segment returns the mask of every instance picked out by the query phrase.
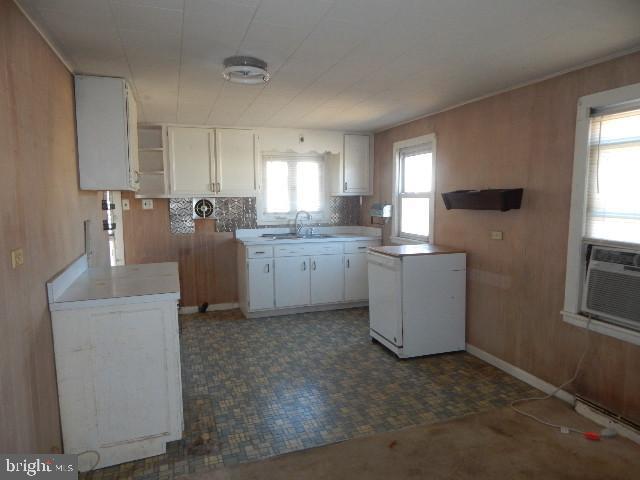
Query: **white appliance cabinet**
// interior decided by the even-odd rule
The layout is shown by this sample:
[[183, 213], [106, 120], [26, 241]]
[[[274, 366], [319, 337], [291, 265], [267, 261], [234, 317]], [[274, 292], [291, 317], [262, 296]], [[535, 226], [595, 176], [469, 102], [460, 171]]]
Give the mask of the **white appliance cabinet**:
[[380, 245], [380, 239], [305, 243], [303, 239], [284, 244], [275, 242], [267, 244], [249, 245], [238, 242], [238, 270], [240, 305], [245, 315], [249, 317], [255, 317], [311, 310], [341, 308], [366, 304], [368, 297], [366, 266], [367, 248]]
[[[100, 455], [99, 468], [165, 453], [166, 443], [182, 438], [183, 422], [177, 307], [179, 288], [177, 263], [165, 263], [88, 269], [85, 255], [47, 285], [52, 321], [62, 431], [65, 453], [77, 454], [89, 450], [96, 450]], [[79, 469], [86, 472], [95, 461], [94, 455], [87, 454], [79, 457]]]
[[432, 245], [408, 245], [407, 246], [375, 247], [368, 252], [369, 299], [370, 319], [370, 336], [392, 351], [400, 358], [406, 358], [461, 350], [465, 349], [466, 256], [465, 252]]
[[79, 166], [80, 188], [84, 190], [124, 190], [137, 191], [139, 187], [138, 166], [137, 115], [136, 103], [130, 88], [125, 80], [120, 78], [75, 75], [76, 118]]
[[172, 194], [178, 196], [256, 196], [256, 137], [253, 130], [168, 126], [167, 130], [168, 134], [168, 159], [170, 170], [170, 189]]

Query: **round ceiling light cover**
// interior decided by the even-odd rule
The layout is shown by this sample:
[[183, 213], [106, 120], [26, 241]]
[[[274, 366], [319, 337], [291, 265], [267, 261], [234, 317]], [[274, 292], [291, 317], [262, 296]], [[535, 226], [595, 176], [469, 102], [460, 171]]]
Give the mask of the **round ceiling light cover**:
[[224, 59], [224, 64], [223, 77], [227, 80], [233, 83], [250, 84], [260, 84], [267, 83], [271, 77], [267, 69], [267, 63], [257, 58], [245, 56], [235, 56]]

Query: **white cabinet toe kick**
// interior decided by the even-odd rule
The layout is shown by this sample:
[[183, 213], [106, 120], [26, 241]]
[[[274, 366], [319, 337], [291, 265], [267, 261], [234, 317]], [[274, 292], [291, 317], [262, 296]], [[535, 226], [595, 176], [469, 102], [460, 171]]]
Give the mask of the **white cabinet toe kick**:
[[375, 238], [368, 240], [317, 242], [305, 242], [301, 240], [295, 243], [254, 245], [238, 244], [238, 272], [240, 307], [244, 314], [249, 318], [356, 307], [368, 305], [367, 251], [369, 247], [381, 245], [380, 239]]

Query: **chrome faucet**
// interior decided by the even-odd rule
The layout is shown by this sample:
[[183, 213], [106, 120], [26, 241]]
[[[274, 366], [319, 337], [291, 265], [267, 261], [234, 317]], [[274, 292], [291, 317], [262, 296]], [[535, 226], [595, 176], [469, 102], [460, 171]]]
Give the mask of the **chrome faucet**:
[[302, 210], [296, 212], [295, 221], [294, 220], [295, 228], [295, 234], [299, 236], [300, 236], [302, 228], [302, 227], [303, 226], [298, 224], [298, 219], [301, 214], [305, 215], [308, 222], [310, 222], [312, 217], [310, 213], [306, 211]]

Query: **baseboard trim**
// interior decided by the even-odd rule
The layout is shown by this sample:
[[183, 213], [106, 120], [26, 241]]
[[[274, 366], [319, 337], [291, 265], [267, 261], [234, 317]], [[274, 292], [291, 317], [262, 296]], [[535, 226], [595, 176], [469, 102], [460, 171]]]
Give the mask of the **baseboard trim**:
[[[231, 303], [227, 303], [213, 304], [208, 306], [207, 311], [209, 312], [214, 311], [218, 311], [234, 309], [239, 308], [239, 304], [235, 302]], [[199, 312], [199, 307], [195, 306], [184, 306], [179, 308], [179, 314], [190, 314]]]
[[593, 408], [579, 399], [576, 399], [575, 410], [577, 413], [589, 419], [599, 425], [613, 429], [621, 436], [626, 438], [640, 445], [640, 432], [632, 427], [621, 422], [612, 416], [599, 411]]
[[[472, 345], [467, 343], [467, 352], [524, 382], [538, 389], [547, 394], [551, 394], [557, 387], [491, 354]], [[559, 390], [554, 396], [572, 405], [575, 403], [575, 397], [571, 394], [563, 390]]]

